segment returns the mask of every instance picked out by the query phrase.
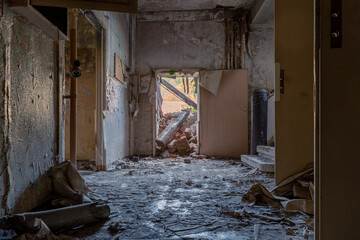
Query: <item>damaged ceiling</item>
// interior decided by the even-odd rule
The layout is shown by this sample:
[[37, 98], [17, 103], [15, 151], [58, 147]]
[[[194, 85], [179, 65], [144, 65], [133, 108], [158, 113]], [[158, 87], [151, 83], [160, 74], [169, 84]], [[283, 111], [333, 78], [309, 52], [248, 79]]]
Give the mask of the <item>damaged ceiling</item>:
[[167, 11], [190, 10], [195, 10], [212, 9], [217, 6], [232, 7], [243, 7], [252, 6], [255, 0], [139, 0], [139, 12], [152, 11]]

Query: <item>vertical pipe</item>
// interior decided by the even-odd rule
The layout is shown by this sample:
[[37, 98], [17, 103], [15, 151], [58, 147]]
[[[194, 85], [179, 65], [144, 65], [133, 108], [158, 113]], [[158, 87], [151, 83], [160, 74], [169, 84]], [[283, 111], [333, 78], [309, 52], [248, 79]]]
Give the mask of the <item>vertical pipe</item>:
[[[77, 109], [77, 79], [71, 76], [70, 81], [70, 159], [72, 163], [76, 166], [77, 149]], [[70, 60], [72, 64], [77, 58], [77, 19], [78, 9], [72, 9], [70, 17]]]
[[251, 133], [251, 155], [257, 155], [257, 145], [267, 145], [267, 122], [268, 100], [268, 94], [267, 90], [263, 89], [258, 89], [253, 91], [252, 95], [251, 106]]

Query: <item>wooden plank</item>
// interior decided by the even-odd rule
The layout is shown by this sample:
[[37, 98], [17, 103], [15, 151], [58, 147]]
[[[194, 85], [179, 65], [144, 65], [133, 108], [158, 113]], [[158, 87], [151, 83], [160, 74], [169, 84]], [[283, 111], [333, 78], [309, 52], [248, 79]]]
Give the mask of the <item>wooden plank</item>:
[[217, 97], [202, 87], [200, 89], [200, 137], [200, 153], [209, 156], [228, 157], [239, 158], [243, 154], [248, 154], [248, 72], [245, 68], [241, 70], [227, 70], [223, 72], [222, 78]]
[[116, 53], [114, 56], [114, 77], [122, 83], [124, 84], [125, 80], [124, 81], [124, 76], [123, 71], [122, 62], [120, 58]]
[[55, 0], [57, 1], [51, 0], [31, 0], [31, 4], [36, 5], [43, 6], [62, 7], [69, 8], [73, 8], [90, 9], [97, 10], [112, 11], [121, 12], [136, 13], [138, 10], [138, 0]]

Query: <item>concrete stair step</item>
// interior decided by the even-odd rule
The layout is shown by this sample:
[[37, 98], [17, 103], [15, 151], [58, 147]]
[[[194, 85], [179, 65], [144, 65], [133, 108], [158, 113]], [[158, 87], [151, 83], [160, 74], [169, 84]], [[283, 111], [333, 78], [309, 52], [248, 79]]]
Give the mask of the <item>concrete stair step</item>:
[[267, 154], [262, 153], [258, 153], [258, 156], [262, 157], [267, 158], [274, 161], [275, 163], [275, 157]]
[[257, 168], [261, 171], [264, 172], [274, 172], [275, 161], [271, 159], [270, 159], [255, 155], [242, 155], [241, 158], [242, 162], [252, 167]]
[[266, 155], [270, 156], [275, 157], [275, 147], [268, 146], [264, 146], [260, 145], [258, 146], [257, 147], [257, 152], [261, 154], [263, 155], [261, 156], [266, 156]]

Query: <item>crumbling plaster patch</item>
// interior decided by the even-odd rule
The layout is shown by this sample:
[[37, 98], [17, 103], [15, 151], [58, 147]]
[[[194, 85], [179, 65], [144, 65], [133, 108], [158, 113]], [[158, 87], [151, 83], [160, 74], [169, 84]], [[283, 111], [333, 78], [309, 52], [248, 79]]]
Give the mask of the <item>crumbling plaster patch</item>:
[[274, 89], [275, 71], [274, 45], [275, 43], [274, 38], [275, 36], [273, 28], [259, 26], [251, 28], [251, 35], [249, 47], [249, 51], [250, 55], [246, 54], [245, 62], [245, 66], [249, 71], [249, 88], [252, 89], [264, 88], [268, 90]]

